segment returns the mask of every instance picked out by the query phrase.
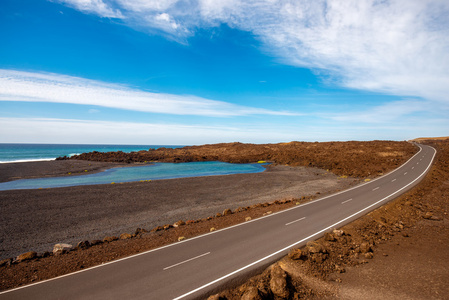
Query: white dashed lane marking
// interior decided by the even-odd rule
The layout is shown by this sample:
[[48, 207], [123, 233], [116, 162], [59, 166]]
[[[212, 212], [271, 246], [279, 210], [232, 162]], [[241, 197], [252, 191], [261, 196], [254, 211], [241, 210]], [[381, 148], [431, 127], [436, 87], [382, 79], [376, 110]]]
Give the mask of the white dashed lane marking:
[[207, 255], [211, 253], [209, 252], [203, 254], [189, 259], [178, 263], [165, 268], [162, 270], [166, 270], [177, 266], [185, 263], [199, 258]]
[[349, 199], [345, 201], [344, 201], [340, 204], [343, 204], [353, 200], [352, 198], [350, 199]]
[[297, 222], [305, 219], [307, 217], [302, 217], [304, 218], [301, 218], [291, 222], [285, 224], [287, 227], [289, 225]]

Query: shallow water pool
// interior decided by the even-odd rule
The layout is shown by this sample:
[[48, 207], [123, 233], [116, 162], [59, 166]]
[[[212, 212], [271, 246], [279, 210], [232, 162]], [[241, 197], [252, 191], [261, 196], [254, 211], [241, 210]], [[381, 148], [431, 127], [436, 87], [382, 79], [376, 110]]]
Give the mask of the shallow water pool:
[[24, 179], [0, 183], [0, 191], [20, 189], [29, 189], [50, 188], [76, 186], [84, 185], [105, 184], [150, 180], [180, 178], [189, 177], [210, 176], [236, 174], [253, 173], [263, 172], [265, 169], [262, 164], [234, 164], [214, 161], [212, 162], [167, 163], [157, 163], [149, 165], [133, 167], [125, 167], [109, 169], [100, 173], [84, 175], [30, 179]]

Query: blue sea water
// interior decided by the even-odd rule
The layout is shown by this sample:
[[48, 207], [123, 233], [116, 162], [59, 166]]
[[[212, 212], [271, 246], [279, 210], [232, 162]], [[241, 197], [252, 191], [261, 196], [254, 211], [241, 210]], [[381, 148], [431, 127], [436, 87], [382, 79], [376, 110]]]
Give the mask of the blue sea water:
[[29, 179], [24, 179], [0, 183], [0, 191], [19, 189], [33, 189], [62, 187], [99, 184], [106, 184], [137, 181], [189, 177], [221, 175], [249, 173], [255, 173], [265, 171], [264, 164], [234, 164], [215, 161], [211, 162], [168, 163], [157, 163], [144, 166], [132, 167], [113, 168], [100, 173], [85, 175], [47, 178]]
[[0, 163], [33, 161], [52, 160], [58, 157], [67, 156], [95, 151], [103, 152], [118, 151], [128, 152], [152, 149], [163, 147], [168, 148], [178, 148], [183, 146], [151, 145], [95, 145], [73, 144], [12, 144], [0, 143]]

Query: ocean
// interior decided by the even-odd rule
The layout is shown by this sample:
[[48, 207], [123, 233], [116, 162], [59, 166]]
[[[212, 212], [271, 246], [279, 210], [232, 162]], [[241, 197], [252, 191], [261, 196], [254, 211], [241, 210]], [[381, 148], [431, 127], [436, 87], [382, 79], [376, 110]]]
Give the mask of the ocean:
[[70, 156], [83, 153], [95, 151], [104, 152], [117, 151], [130, 152], [144, 150], [162, 148], [160, 147], [171, 148], [179, 148], [184, 146], [164, 145], [100, 145], [78, 144], [20, 144], [0, 143], [0, 163], [22, 162], [33, 161], [38, 161], [53, 160], [59, 157], [66, 156]]

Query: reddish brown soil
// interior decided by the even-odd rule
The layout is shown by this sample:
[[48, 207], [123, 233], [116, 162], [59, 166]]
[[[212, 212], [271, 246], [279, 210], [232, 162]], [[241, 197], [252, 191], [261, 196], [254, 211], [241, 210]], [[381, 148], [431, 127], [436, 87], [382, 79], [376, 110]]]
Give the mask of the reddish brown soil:
[[[375, 141], [369, 142], [326, 143], [294, 143], [271, 145], [255, 145], [233, 144], [207, 145], [202, 147], [190, 147], [177, 150], [164, 149], [128, 155], [122, 154], [105, 156], [93, 153], [77, 158], [119, 162], [152, 160], [169, 161], [218, 160], [237, 162], [268, 160], [280, 164], [315, 166], [330, 170], [339, 175], [349, 175], [361, 177], [372, 177], [390, 171], [407, 160], [417, 149], [407, 142], [393, 142]], [[187, 238], [203, 233], [209, 232], [212, 227], [219, 229], [244, 221], [246, 217], [256, 218], [270, 211], [274, 212], [295, 205], [298, 200], [292, 199], [280, 202], [261, 204], [243, 208], [230, 215], [192, 221], [185, 225], [175, 228], [160, 229], [150, 233], [136, 232], [132, 238], [107, 242], [96, 242], [85, 249], [77, 249], [58, 256], [45, 254], [33, 259], [18, 263], [10, 259], [0, 262], [0, 289], [6, 289], [50, 278], [151, 249], [177, 241], [181, 235]], [[354, 257], [358, 245], [366, 239], [374, 248], [384, 240], [388, 240], [396, 233], [395, 224], [402, 220], [406, 227], [414, 225], [428, 207], [419, 197], [410, 205], [402, 203], [411, 198], [410, 194], [424, 195], [424, 191], [417, 193], [422, 189], [432, 189], [441, 186], [443, 177], [447, 179], [448, 171], [447, 166], [434, 167], [431, 174], [417, 187], [411, 192], [388, 206], [386, 211], [381, 209], [348, 226], [344, 229], [348, 234], [325, 243], [326, 253], [308, 254], [301, 256], [300, 264], [284, 263], [283, 268], [289, 270], [287, 287], [291, 296], [304, 297], [336, 295], [332, 289], [319, 289], [316, 280], [329, 280], [336, 269], [336, 265], [344, 269], [362, 263], [362, 259]], [[238, 299], [253, 285], [258, 286], [257, 293], [267, 299], [274, 298], [269, 286], [270, 280], [270, 270], [234, 290], [225, 291], [220, 295], [225, 299]], [[439, 155], [437, 160], [440, 164], [449, 161], [446, 156], [449, 151], [447, 144], [438, 143]], [[165, 150], [167, 157], [147, 156], [151, 152], [162, 154]], [[383, 227], [379, 227], [377, 219], [382, 220]], [[397, 212], [406, 213], [406, 218]], [[302, 202], [310, 199], [298, 199]]]

